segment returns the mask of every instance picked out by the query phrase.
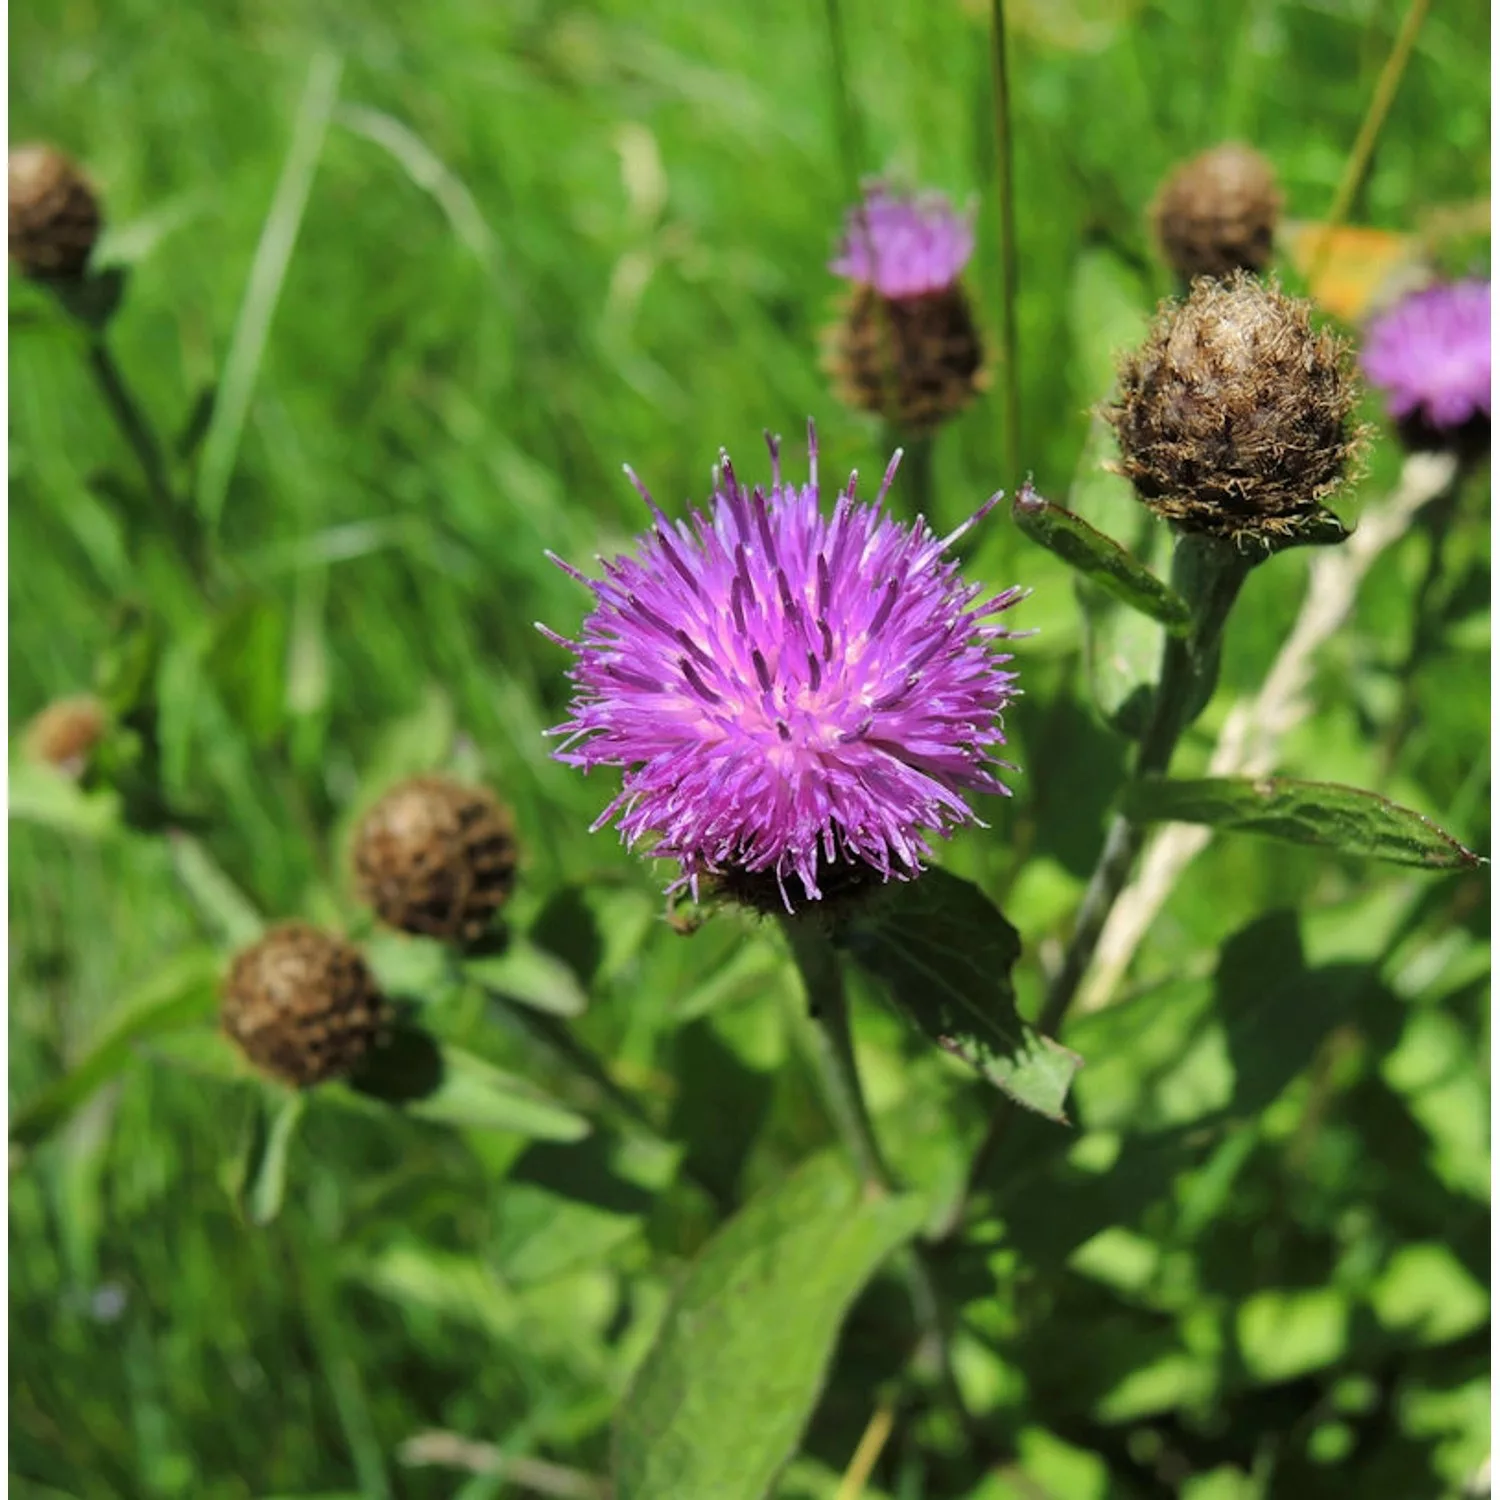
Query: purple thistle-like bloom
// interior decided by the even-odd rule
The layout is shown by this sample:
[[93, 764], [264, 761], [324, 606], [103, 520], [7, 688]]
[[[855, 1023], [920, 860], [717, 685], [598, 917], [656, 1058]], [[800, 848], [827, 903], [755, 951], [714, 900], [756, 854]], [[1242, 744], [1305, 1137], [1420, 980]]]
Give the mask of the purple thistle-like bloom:
[[1391, 416], [1399, 420], [1414, 419], [1438, 431], [1458, 428], [1475, 418], [1489, 416], [1491, 392], [1490, 283], [1472, 279], [1425, 288], [1406, 297], [1371, 322], [1360, 359], [1369, 383], [1384, 391]]
[[697, 888], [701, 875], [764, 875], [790, 911], [786, 880], [795, 875], [809, 901], [823, 898], [820, 876], [862, 868], [884, 879], [913, 877], [930, 851], [925, 835], [976, 820], [963, 792], [1005, 793], [990, 751], [1005, 742], [998, 715], [1015, 694], [1014, 677], [990, 643], [1011, 633], [988, 619], [1023, 596], [1018, 588], [984, 599], [982, 586], [965, 584], [945, 549], [997, 503], [997, 495], [947, 538], [938, 539], [923, 521], [904, 525], [881, 510], [901, 455], [893, 458], [874, 504], [856, 502], [854, 474], [827, 516], [820, 508], [815, 436], [809, 423], [810, 477], [802, 486], [783, 479], [775, 439], [771, 439], [772, 488], [747, 491], [722, 453], [709, 506], [683, 522], [669, 521], [631, 473], [655, 522], [630, 555], [603, 562], [604, 577], [594, 581], [561, 562], [597, 601], [576, 643], [538, 627], [578, 657], [570, 674], [577, 690], [556, 758], [584, 768], [622, 766], [625, 785], [593, 827], [616, 817], [627, 844], [654, 835], [653, 854], [681, 864], [673, 889]]
[[973, 210], [960, 214], [943, 194], [904, 195], [877, 181], [866, 186], [863, 203], [848, 212], [839, 253], [829, 266], [834, 273], [860, 284], [873, 287], [883, 298], [900, 299], [942, 291], [955, 283], [974, 249]]

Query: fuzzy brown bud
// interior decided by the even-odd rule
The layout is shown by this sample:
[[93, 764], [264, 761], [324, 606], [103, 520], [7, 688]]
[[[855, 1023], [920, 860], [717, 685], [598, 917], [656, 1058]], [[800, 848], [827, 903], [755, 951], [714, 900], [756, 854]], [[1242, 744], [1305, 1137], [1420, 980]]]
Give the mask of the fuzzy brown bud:
[[853, 288], [841, 320], [830, 330], [825, 364], [840, 399], [852, 407], [886, 417], [903, 433], [916, 436], [929, 432], [958, 413], [985, 385], [982, 344], [964, 288], [956, 282], [942, 289], [911, 296], [886, 297], [867, 284]]
[[476, 940], [512, 893], [517, 861], [513, 824], [507, 809], [487, 790], [433, 775], [405, 781], [388, 791], [364, 816], [354, 839], [354, 865], [361, 896], [388, 925], [410, 933], [463, 942]]
[[9, 149], [9, 255], [23, 274], [39, 280], [74, 281], [84, 272], [101, 228], [101, 212], [96, 194], [71, 158], [48, 144], [28, 144]]
[[103, 703], [93, 695], [83, 694], [60, 699], [47, 706], [27, 725], [22, 738], [23, 754], [31, 761], [50, 765], [71, 778], [82, 776], [91, 754], [108, 729], [108, 715]]
[[1273, 542], [1294, 538], [1322, 509], [1319, 503], [1344, 480], [1362, 435], [1351, 420], [1358, 392], [1341, 339], [1310, 326], [1310, 305], [1242, 272], [1224, 282], [1200, 277], [1184, 301], [1163, 303], [1142, 347], [1122, 360], [1117, 401], [1106, 411], [1120, 443], [1121, 469], [1145, 504], [1186, 531]]
[[221, 1014], [222, 1029], [260, 1071], [296, 1087], [307, 1087], [349, 1074], [381, 1039], [390, 1014], [358, 949], [343, 940], [302, 922], [278, 924], [236, 956], [225, 985]]
[[1151, 210], [1152, 225], [1164, 258], [1185, 283], [1201, 275], [1224, 277], [1238, 270], [1262, 271], [1270, 262], [1282, 201], [1274, 171], [1264, 157], [1246, 145], [1233, 142], [1219, 145], [1180, 164], [1162, 183]]

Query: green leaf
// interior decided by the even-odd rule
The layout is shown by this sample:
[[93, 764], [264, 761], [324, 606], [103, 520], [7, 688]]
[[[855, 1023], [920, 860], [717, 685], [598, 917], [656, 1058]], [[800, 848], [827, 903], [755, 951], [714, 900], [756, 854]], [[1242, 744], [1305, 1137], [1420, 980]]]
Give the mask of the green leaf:
[[169, 848], [175, 873], [203, 919], [229, 947], [239, 948], [255, 941], [263, 932], [264, 922], [252, 903], [217, 864], [201, 842], [175, 829], [169, 836]]
[[502, 954], [463, 960], [462, 967], [466, 977], [488, 991], [548, 1014], [571, 1017], [583, 1013], [587, 1006], [587, 997], [571, 968], [560, 959], [529, 943], [514, 938]]
[[510, 1131], [540, 1140], [577, 1141], [591, 1133], [587, 1119], [558, 1103], [532, 1083], [459, 1048], [437, 1042], [414, 1025], [396, 1026], [387, 1045], [371, 1055], [348, 1085], [331, 1085], [322, 1094], [334, 1102], [353, 1105], [378, 1099], [414, 1117], [446, 1125]]
[[9, 818], [39, 825], [64, 834], [96, 840], [112, 837], [121, 830], [121, 798], [112, 790], [85, 791], [73, 780], [50, 766], [14, 760], [9, 766]]
[[1180, 821], [1260, 834], [1358, 856], [1435, 869], [1472, 869], [1483, 861], [1422, 815], [1368, 791], [1343, 785], [1275, 777], [1191, 779], [1148, 778], [1126, 788], [1122, 807], [1128, 816], [1145, 822]]
[[274, 1098], [264, 1091], [258, 1099], [247, 1143], [246, 1157], [242, 1172], [242, 1200], [247, 1217], [256, 1226], [268, 1225], [279, 1215], [284, 1200], [287, 1168], [291, 1144], [306, 1107], [306, 1095], [300, 1092], [287, 1091]]
[[754, 1199], [716, 1233], [694, 1261], [624, 1402], [618, 1421], [612, 1458], [616, 1500], [753, 1500], [766, 1495], [795, 1448], [819, 1396], [843, 1319], [855, 1298], [886, 1257], [915, 1234], [924, 1214], [919, 1196], [869, 1196], [841, 1158], [825, 1153]]
[[1017, 1015], [1011, 971], [1022, 950], [1018, 933], [978, 887], [936, 868], [913, 882], [892, 882], [850, 921], [838, 937], [860, 964], [885, 983], [898, 1010], [937, 1045], [963, 1059], [1015, 1102], [1055, 1120], [1065, 1121], [1064, 1103], [1080, 1058], [1034, 1030]]
[[1043, 500], [1027, 481], [1012, 503], [1012, 518], [1023, 533], [1100, 586], [1114, 598], [1177, 634], [1186, 634], [1192, 620], [1187, 602], [1117, 543], [1068, 510]]
[[196, 1022], [212, 1009], [217, 995], [219, 957], [212, 949], [194, 949], [165, 962], [154, 975], [121, 1003], [91, 1047], [70, 1070], [13, 1113], [9, 1132], [13, 1145], [34, 1146], [65, 1122], [105, 1083], [122, 1071], [134, 1054], [134, 1044], [146, 1037]]

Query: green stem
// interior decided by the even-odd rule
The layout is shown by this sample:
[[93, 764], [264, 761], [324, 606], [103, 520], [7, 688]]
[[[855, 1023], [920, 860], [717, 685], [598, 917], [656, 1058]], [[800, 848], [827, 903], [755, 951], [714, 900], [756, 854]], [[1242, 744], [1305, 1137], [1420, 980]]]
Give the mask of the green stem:
[[845, 42], [840, 0], [825, 0], [825, 4], [839, 141], [845, 180], [845, 189], [851, 203], [857, 201], [859, 194], [859, 182], [863, 152], [859, 117], [849, 85]]
[[[819, 1065], [825, 1099], [833, 1124], [868, 1191], [895, 1192], [897, 1183], [882, 1154], [859, 1079], [850, 1026], [848, 1003], [838, 956], [830, 940], [810, 922], [787, 917], [782, 924], [805, 987], [812, 1024], [813, 1044]], [[940, 1296], [926, 1251], [915, 1243], [908, 1250], [906, 1271], [915, 1322], [920, 1332], [916, 1363], [935, 1374], [967, 1428], [972, 1424], [954, 1374]]]
[[[1183, 732], [1205, 707], [1216, 686], [1224, 625], [1252, 564], [1231, 542], [1186, 533], [1178, 537], [1173, 555], [1172, 582], [1193, 610], [1193, 626], [1186, 638], [1166, 636], [1161, 667], [1132, 772], [1133, 781], [1165, 772]], [[1145, 838], [1145, 827], [1122, 815], [1114, 817], [1083, 898], [1063, 961], [1048, 988], [1036, 1027], [1045, 1035], [1057, 1034], [1092, 960], [1107, 919], [1125, 886]], [[956, 1233], [1018, 1107], [1002, 1099], [972, 1160], [966, 1183], [937, 1237], [941, 1240]]]
[[[1158, 680], [1132, 774], [1133, 781], [1165, 773], [1183, 732], [1208, 703], [1217, 681], [1223, 631], [1228, 615], [1252, 564], [1230, 542], [1189, 534], [1178, 537], [1173, 560], [1173, 584], [1193, 608], [1194, 624], [1187, 638], [1166, 636]], [[1037, 1026], [1046, 1035], [1056, 1034], [1091, 962], [1104, 925], [1126, 883], [1145, 836], [1145, 828], [1119, 815], [1111, 825], [1082, 903], [1063, 962], [1049, 986]]]
[[105, 404], [135, 458], [147, 486], [148, 493], [185, 566], [201, 587], [204, 583], [204, 563], [200, 528], [172, 487], [155, 433], [144, 415], [101, 332], [95, 332], [88, 340], [88, 364]]
[[1020, 431], [1017, 316], [1017, 263], [1013, 166], [1013, 148], [1004, 0], [992, 0], [992, 64], [996, 142], [997, 199], [1000, 223], [1001, 363], [998, 382], [1004, 424], [1006, 472], [1012, 475], [1019, 473]]

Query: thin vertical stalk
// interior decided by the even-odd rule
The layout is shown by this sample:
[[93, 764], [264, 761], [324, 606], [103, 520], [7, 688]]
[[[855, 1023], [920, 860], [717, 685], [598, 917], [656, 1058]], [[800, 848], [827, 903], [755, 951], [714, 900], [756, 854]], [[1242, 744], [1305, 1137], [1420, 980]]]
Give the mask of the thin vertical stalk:
[[1379, 77], [1367, 111], [1347, 161], [1323, 230], [1311, 259], [1308, 279], [1311, 284], [1318, 278], [1331, 251], [1335, 233], [1347, 217], [1368, 168], [1378, 136], [1414, 48], [1418, 33], [1430, 5], [1430, 0], [1411, 0], [1395, 42]]
[[206, 585], [201, 529], [185, 501], [172, 487], [158, 440], [100, 330], [88, 338], [88, 364], [105, 405], [135, 459], [156, 512], [156, 520], [165, 527], [188, 570], [201, 587]]
[[1004, 0], [992, 0], [992, 65], [996, 144], [996, 174], [1000, 237], [1001, 363], [998, 383], [1004, 427], [1004, 460], [1007, 474], [1019, 473], [1020, 429], [1017, 317], [1016, 312], [1018, 275], [1017, 263], [1013, 168], [1013, 146]]
[[852, 202], [858, 198], [861, 165], [864, 159], [860, 118], [850, 88], [844, 32], [840, 0], [824, 0], [828, 32], [830, 61], [835, 99], [836, 120], [847, 198]]

